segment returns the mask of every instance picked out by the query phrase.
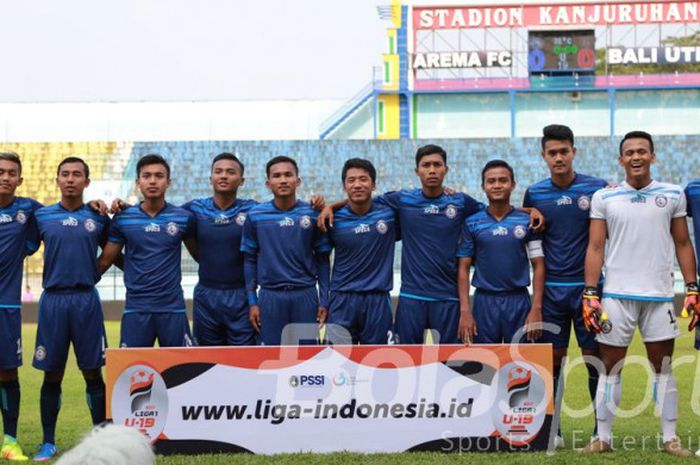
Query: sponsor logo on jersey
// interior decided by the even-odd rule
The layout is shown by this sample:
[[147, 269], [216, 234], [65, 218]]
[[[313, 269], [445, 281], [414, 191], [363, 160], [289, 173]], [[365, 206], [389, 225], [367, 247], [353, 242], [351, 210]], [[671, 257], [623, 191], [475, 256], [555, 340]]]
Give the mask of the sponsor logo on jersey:
[[155, 233], [160, 232], [160, 226], [156, 223], [149, 223], [146, 227], [145, 225], [144, 231], [150, 233]]
[[562, 195], [558, 200], [557, 198], [556, 204], [557, 206], [572, 205], [573, 203], [572, 198], [566, 195]]
[[302, 229], [309, 229], [312, 225], [312, 223], [311, 218], [307, 215], [305, 215], [301, 217], [299, 222]]
[[294, 226], [295, 222], [293, 218], [289, 217], [286, 217], [281, 220], [278, 223], [280, 227], [289, 227]]
[[27, 219], [27, 217], [24, 211], [19, 209], [16, 215], [16, 221], [22, 224], [26, 223]]
[[646, 203], [646, 197], [639, 193], [638, 192], [635, 196], [630, 199], [630, 202], [633, 203]]
[[662, 208], [666, 206], [668, 203], [668, 198], [663, 194], [657, 194], [655, 197], [655, 203], [658, 207]]
[[357, 234], [361, 234], [368, 233], [370, 232], [370, 228], [369, 225], [365, 224], [361, 224], [354, 228], [354, 233]]
[[87, 219], [84, 224], [85, 229], [89, 232], [94, 232], [96, 229], [96, 224], [94, 220], [92, 219]]
[[507, 236], [508, 234], [508, 230], [506, 227], [500, 226], [498, 227], [493, 229], [492, 231], [492, 235], [495, 236]]
[[244, 213], [239, 213], [236, 217], [235, 221], [238, 226], [243, 226], [246, 220], [246, 214]]
[[214, 218], [214, 223], [217, 224], [227, 224], [231, 221], [230, 220], [226, 215], [222, 214]]
[[388, 230], [388, 226], [386, 222], [383, 220], [379, 220], [376, 224], [376, 228], [379, 233], [382, 234], [386, 234]]
[[445, 215], [450, 219], [454, 219], [457, 215], [457, 210], [455, 206], [453, 205], [448, 205], [445, 210]]
[[79, 223], [77, 219], [71, 216], [70, 216], [62, 221], [62, 226], [77, 227]]
[[0, 224], [7, 223], [11, 223], [13, 220], [11, 216], [7, 214], [1, 214], [0, 217]]
[[425, 207], [424, 212], [424, 214], [439, 214], [439, 207], [436, 205], [432, 204], [427, 207]]
[[179, 229], [178, 225], [174, 222], [169, 222], [166, 227], [166, 233], [171, 236], [175, 236], [179, 231]]
[[521, 239], [525, 237], [527, 233], [527, 231], [525, 227], [521, 225], [516, 225], [513, 232], [516, 238]]
[[579, 197], [577, 202], [578, 208], [584, 211], [589, 210], [591, 201], [589, 197], [587, 196], [582, 196], [580, 197]]

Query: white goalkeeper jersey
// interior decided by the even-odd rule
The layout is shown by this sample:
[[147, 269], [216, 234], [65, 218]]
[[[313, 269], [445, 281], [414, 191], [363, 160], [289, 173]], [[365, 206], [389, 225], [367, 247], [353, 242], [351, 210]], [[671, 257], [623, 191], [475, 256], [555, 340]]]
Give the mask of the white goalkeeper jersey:
[[674, 291], [674, 265], [675, 249], [670, 230], [672, 219], [686, 216], [686, 201], [682, 188], [677, 185], [653, 181], [639, 191], [625, 182], [615, 188], [599, 190], [593, 196], [590, 211], [590, 219], [601, 219], [606, 221], [608, 238], [605, 256], [605, 268], [604, 297], [651, 301], [673, 301]]

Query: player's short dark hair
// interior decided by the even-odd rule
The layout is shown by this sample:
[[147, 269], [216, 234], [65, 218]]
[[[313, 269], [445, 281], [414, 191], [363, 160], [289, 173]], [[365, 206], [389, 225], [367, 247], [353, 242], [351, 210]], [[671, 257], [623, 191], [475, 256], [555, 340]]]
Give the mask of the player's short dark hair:
[[619, 153], [621, 156], [623, 152], [622, 149], [624, 142], [629, 139], [640, 138], [645, 139], [649, 142], [650, 148], [651, 153], [654, 153], [654, 144], [652, 138], [650, 134], [644, 131], [631, 131], [624, 135], [624, 136], [620, 143], [619, 148]]
[[447, 164], [447, 154], [445, 150], [441, 147], [433, 144], [429, 144], [418, 148], [415, 157], [416, 167], [418, 167], [422, 158], [429, 155], [438, 154], [442, 157], [444, 163]]
[[237, 156], [231, 153], [227, 152], [223, 152], [215, 156], [211, 164], [212, 171], [215, 163], [221, 160], [230, 160], [236, 162], [240, 168], [240, 173], [242, 177], [244, 173], [244, 166]]
[[568, 141], [573, 148], [574, 144], [574, 135], [572, 130], [568, 126], [556, 124], [550, 124], [552, 125], [545, 126], [542, 131], [543, 135], [541, 139], [541, 144], [543, 151], [546, 143], [551, 140], [560, 141]]
[[85, 177], [89, 179], [89, 172], [90, 172], [88, 164], [82, 159], [78, 157], [71, 156], [62, 160], [59, 164], [57, 168], [57, 177], [59, 176], [60, 172], [62, 166], [69, 163], [80, 163], [83, 165]]
[[346, 179], [347, 171], [352, 168], [362, 169], [367, 171], [373, 183], [376, 183], [376, 170], [373, 164], [369, 160], [358, 158], [351, 158], [346, 161], [342, 169], [341, 177], [343, 184]]
[[141, 169], [146, 166], [158, 164], [162, 165], [166, 168], [167, 178], [170, 179], [170, 167], [167, 161], [161, 155], [157, 154], [147, 154], [140, 158], [138, 162], [136, 168], [137, 180], [140, 175]]
[[511, 176], [511, 181], [515, 182], [515, 178], [513, 169], [506, 161], [502, 160], [489, 160], [486, 164], [482, 170], [481, 176], [482, 180], [482, 186], [485, 181], [485, 173], [489, 170], [495, 168], [506, 168], [509, 172]]
[[279, 163], [290, 162], [293, 166], [298, 177], [298, 166], [295, 160], [287, 156], [280, 155], [282, 156], [277, 156], [269, 160], [266, 165], [266, 175], [269, 179], [270, 172], [270, 168], [274, 165]]
[[12, 162], [18, 165], [19, 169], [19, 173], [21, 176], [22, 168], [22, 164], [19, 156], [17, 153], [10, 151], [2, 151], [4, 152], [0, 152], [0, 160], [3, 160]]

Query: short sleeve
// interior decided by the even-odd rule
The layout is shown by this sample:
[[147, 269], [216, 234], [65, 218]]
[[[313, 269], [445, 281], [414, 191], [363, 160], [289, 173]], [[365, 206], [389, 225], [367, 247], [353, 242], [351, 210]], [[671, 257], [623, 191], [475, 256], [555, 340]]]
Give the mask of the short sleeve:
[[315, 238], [313, 246], [315, 254], [320, 254], [329, 253], [332, 249], [330, 238], [328, 234], [321, 231], [317, 228], [315, 228]]
[[687, 203], [686, 196], [684, 192], [680, 192], [678, 201], [675, 206], [673, 213], [673, 218], [681, 218], [687, 216]]
[[377, 204], [381, 205], [386, 206], [392, 209], [397, 213], [400, 207], [400, 199], [401, 191], [389, 191], [373, 199]]
[[689, 185], [685, 188], [684, 193], [686, 198], [687, 206], [687, 216], [692, 217], [693, 217], [693, 202], [687, 200], [690, 199], [690, 185]]
[[257, 254], [259, 248], [257, 238], [257, 233], [254, 220], [253, 215], [249, 214], [243, 226], [242, 237], [240, 250], [245, 253], [253, 254]]
[[483, 210], [486, 206], [485, 204], [476, 200], [472, 197], [466, 193], [462, 193], [463, 198], [464, 202], [464, 213], [465, 217], [468, 217]]
[[532, 201], [530, 195], [529, 189], [527, 189], [524, 195], [523, 202], [523, 207], [525, 208], [529, 208], [533, 207]]
[[458, 257], [472, 257], [474, 253], [474, 239], [469, 224], [466, 220], [462, 226], [462, 228], [458, 247], [456, 255]]
[[599, 219], [606, 220], [606, 211], [602, 191], [597, 191], [593, 196], [591, 203], [590, 212], [590, 219]]
[[126, 239], [121, 228], [121, 216], [118, 215], [113, 218], [109, 231], [108, 242], [119, 244], [126, 244]]
[[183, 234], [183, 239], [187, 240], [188, 239], [197, 237], [197, 223], [195, 214], [188, 210], [187, 225], [186, 230], [184, 236]]

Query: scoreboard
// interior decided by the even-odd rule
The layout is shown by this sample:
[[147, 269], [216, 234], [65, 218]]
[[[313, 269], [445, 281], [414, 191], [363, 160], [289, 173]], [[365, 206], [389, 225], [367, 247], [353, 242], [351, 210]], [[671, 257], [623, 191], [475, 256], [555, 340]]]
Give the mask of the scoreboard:
[[532, 31], [528, 31], [528, 68], [530, 74], [549, 74], [553, 75], [584, 74], [593, 74], [595, 70], [595, 30], [585, 30]]

